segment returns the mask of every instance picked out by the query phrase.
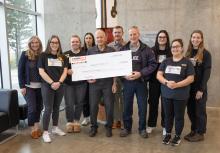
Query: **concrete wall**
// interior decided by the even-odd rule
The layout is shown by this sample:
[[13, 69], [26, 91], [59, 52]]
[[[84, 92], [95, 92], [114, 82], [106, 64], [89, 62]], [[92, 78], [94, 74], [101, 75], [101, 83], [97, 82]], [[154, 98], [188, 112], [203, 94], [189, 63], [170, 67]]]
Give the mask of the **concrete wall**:
[[[199, 29], [204, 32], [206, 48], [211, 52], [213, 60], [213, 65], [211, 77], [208, 85], [209, 87], [209, 95], [208, 106], [215, 106], [220, 107], [220, 94], [217, 92], [220, 91], [220, 72], [218, 69], [218, 65], [220, 65], [220, 42], [220, 1], [218, 0], [139, 0], [135, 1], [131, 0], [118, 0], [117, 10], [118, 12], [119, 24], [125, 28], [126, 33], [125, 37], [127, 40], [127, 30], [130, 26], [135, 25], [139, 26], [142, 34], [155, 33], [161, 29], [165, 29], [169, 32], [171, 39], [178, 38], [183, 38], [186, 50], [191, 32], [195, 29]], [[69, 39], [72, 33], [77, 34], [82, 38], [85, 33], [89, 31], [94, 32], [95, 30], [95, 21], [96, 13], [94, 0], [82, 0], [84, 1], [76, 0], [44, 0], [45, 16], [45, 25], [46, 39], [52, 34], [58, 34], [61, 38], [62, 44], [64, 49], [69, 49]]]

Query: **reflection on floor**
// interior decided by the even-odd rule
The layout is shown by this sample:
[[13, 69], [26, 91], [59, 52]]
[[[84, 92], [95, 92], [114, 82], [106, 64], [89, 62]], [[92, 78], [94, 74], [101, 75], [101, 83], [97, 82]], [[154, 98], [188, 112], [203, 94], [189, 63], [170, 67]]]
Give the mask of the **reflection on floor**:
[[[219, 131], [220, 123], [220, 108], [207, 108], [208, 118], [208, 126], [207, 133], [203, 142], [192, 143], [182, 140], [181, 144], [177, 147], [173, 147], [169, 145], [162, 145], [162, 130], [160, 126], [155, 129], [148, 139], [144, 139], [140, 138], [137, 132], [137, 112], [135, 112], [134, 123], [134, 127], [132, 133], [129, 137], [125, 138], [119, 138], [119, 130], [113, 130], [113, 137], [109, 138], [105, 137], [105, 131], [104, 126], [100, 125], [97, 136], [93, 138], [88, 137], [89, 127], [83, 127], [81, 133], [75, 134], [67, 134], [67, 136], [60, 137], [58, 136], [52, 136], [53, 143], [47, 144], [43, 143], [42, 139], [34, 140], [30, 138], [28, 128], [20, 129], [18, 136], [11, 140], [1, 145], [0, 146], [0, 153], [60, 153], [177, 153], [175, 152], [184, 153], [215, 153], [219, 152], [220, 148], [220, 129]], [[63, 130], [65, 127], [65, 123], [66, 123], [64, 110], [60, 116], [60, 124]], [[183, 136], [189, 132], [189, 123], [187, 115], [186, 118], [185, 127], [183, 132]]]

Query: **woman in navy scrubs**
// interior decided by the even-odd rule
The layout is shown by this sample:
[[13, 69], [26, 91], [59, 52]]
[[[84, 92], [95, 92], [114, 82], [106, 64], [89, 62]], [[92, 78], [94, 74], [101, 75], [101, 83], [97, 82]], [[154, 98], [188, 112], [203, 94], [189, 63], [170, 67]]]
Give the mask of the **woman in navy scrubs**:
[[175, 135], [171, 142], [172, 146], [180, 145], [178, 144], [182, 141], [180, 137], [184, 126], [184, 117], [185, 109], [189, 95], [190, 88], [190, 84], [193, 82], [194, 78], [194, 69], [192, 64], [191, 61], [184, 57], [183, 54], [184, 50], [183, 49], [183, 43], [181, 39], [176, 39], [172, 41], [171, 46], [171, 51], [173, 56], [164, 60], [161, 64], [158, 70], [157, 77], [157, 78], [161, 83], [161, 88], [162, 100], [164, 108], [165, 116], [165, 122], [166, 134], [163, 140], [163, 144], [168, 144], [170, 143], [171, 135], [174, 119], [175, 117]]

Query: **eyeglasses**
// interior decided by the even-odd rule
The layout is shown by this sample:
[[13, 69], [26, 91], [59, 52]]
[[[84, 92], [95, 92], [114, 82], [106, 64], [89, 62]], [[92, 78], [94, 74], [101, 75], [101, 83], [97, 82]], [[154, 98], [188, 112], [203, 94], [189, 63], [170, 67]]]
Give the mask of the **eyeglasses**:
[[49, 43], [54, 44], [59, 44], [59, 42], [54, 42], [52, 41]]
[[172, 49], [177, 49], [182, 47], [178, 45], [179, 46], [171, 46]]
[[160, 36], [157, 38], [162, 39], [168, 38], [165, 36]]

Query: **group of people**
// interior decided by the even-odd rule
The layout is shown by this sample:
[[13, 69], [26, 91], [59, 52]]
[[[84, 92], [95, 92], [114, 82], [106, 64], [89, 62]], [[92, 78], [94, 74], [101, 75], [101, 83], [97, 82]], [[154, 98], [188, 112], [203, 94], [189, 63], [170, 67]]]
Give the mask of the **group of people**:
[[[99, 105], [101, 98], [105, 106], [106, 118], [106, 137], [112, 137], [112, 129], [119, 127], [121, 128], [120, 137], [126, 137], [132, 133], [132, 121], [134, 96], [136, 95], [139, 121], [138, 126], [139, 135], [143, 138], [148, 138], [149, 133], [153, 131], [157, 124], [159, 100], [161, 103], [161, 124], [163, 128], [163, 144], [179, 145], [184, 124], [185, 107], [191, 122], [191, 131], [183, 138], [192, 142], [204, 140], [204, 135], [206, 131], [207, 117], [206, 113], [207, 91], [207, 83], [209, 79], [211, 71], [211, 53], [204, 48], [204, 40], [202, 31], [198, 30], [193, 31], [190, 38], [188, 48], [184, 56], [183, 41], [180, 39], [175, 39], [170, 43], [169, 36], [166, 30], [159, 31], [156, 38], [154, 47], [150, 48], [140, 40], [140, 32], [138, 26], [132, 26], [128, 31], [129, 41], [125, 42], [123, 38], [124, 32], [122, 26], [115, 26], [113, 30], [114, 41], [108, 44], [107, 41], [107, 36], [103, 30], [99, 29], [95, 32], [95, 36], [91, 33], [86, 33], [84, 37], [84, 46], [82, 47], [79, 35], [72, 35], [70, 41], [71, 49], [63, 53], [59, 37], [55, 35], [51, 36], [43, 53], [41, 40], [36, 36], [31, 37], [28, 43], [28, 49], [22, 53], [19, 61], [18, 70], [19, 85], [28, 105], [28, 124], [31, 128], [31, 137], [36, 139], [42, 136], [44, 142], [51, 142], [51, 138], [49, 134], [49, 125], [52, 114], [52, 133], [62, 136], [67, 134], [58, 127], [59, 111], [61, 102], [64, 95], [66, 118], [67, 122], [66, 127], [66, 132], [70, 133], [75, 132], [80, 132], [80, 117], [83, 112], [84, 118], [82, 125], [87, 125], [90, 120], [92, 129], [88, 132], [90, 137], [95, 137], [98, 131], [97, 117]], [[132, 56], [132, 73], [127, 76], [79, 81], [72, 81], [71, 76], [75, 74], [71, 67], [71, 57], [91, 55], [107, 53], [126, 50], [131, 50]], [[43, 126], [43, 133], [40, 129], [39, 121], [41, 112], [44, 107], [42, 120]], [[175, 137], [171, 137], [174, 120], [175, 120]], [[149, 113], [147, 116], [147, 107], [149, 103]]]

